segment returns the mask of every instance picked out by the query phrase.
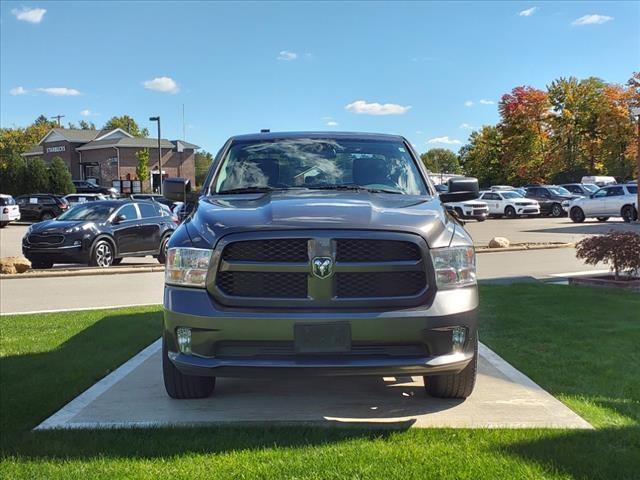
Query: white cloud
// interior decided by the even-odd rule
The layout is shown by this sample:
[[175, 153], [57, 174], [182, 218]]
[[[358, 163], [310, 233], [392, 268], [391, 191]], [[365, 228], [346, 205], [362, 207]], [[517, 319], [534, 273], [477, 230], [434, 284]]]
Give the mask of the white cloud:
[[45, 14], [48, 10], [41, 8], [37, 8], [21, 7], [20, 9], [16, 8], [12, 9], [11, 12], [18, 20], [27, 22], [29, 23], [38, 24], [42, 21]]
[[10, 89], [9, 93], [13, 96], [24, 95], [28, 93], [26, 89], [25, 89], [21, 86], [20, 86]]
[[87, 117], [93, 115], [93, 114], [90, 109], [85, 109], [80, 112], [80, 115], [83, 116]]
[[581, 17], [573, 21], [570, 25], [577, 26], [590, 25], [597, 24], [601, 24], [605, 23], [614, 19], [614, 18], [609, 16], [596, 14], [590, 14]]
[[76, 89], [72, 88], [62, 87], [48, 87], [46, 88], [37, 88], [36, 90], [39, 92], [45, 93], [49, 95], [56, 96], [78, 96], [83, 94]]
[[330, 120], [326, 122], [326, 126], [331, 127], [337, 127], [339, 125], [338, 122], [337, 122], [333, 120]]
[[533, 15], [538, 9], [538, 7], [531, 7], [531, 8], [521, 11], [520, 11], [518, 15], [521, 16], [528, 17]]
[[459, 140], [455, 139], [451, 139], [447, 136], [442, 136], [444, 137], [437, 137], [427, 140], [428, 145], [429, 144], [442, 144], [453, 145], [459, 144], [463, 143]]
[[485, 99], [481, 99], [479, 102], [480, 104], [487, 105], [494, 105], [495, 103], [494, 101]]
[[462, 123], [459, 127], [459, 128], [464, 129], [474, 129], [475, 127], [467, 123]]
[[165, 76], [160, 77], [156, 77], [151, 80], [147, 80], [142, 83], [145, 89], [161, 92], [174, 94], [179, 92], [179, 87], [176, 81], [172, 78]]
[[396, 115], [405, 113], [412, 107], [391, 103], [382, 104], [375, 102], [370, 103], [363, 100], [357, 100], [345, 106], [345, 110], [356, 114], [377, 115]]
[[294, 52], [285, 50], [281, 51], [280, 51], [277, 57], [276, 56], [277, 60], [288, 61], [296, 60], [298, 58], [298, 54]]
[[465, 101], [464, 105], [467, 107], [472, 107], [474, 104], [474, 102], [470, 100], [466, 101]]

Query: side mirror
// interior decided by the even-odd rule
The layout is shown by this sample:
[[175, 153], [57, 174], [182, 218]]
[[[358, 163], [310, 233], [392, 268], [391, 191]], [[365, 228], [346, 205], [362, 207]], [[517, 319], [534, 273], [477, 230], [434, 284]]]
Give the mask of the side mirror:
[[459, 178], [453, 178], [448, 181], [448, 193], [440, 193], [440, 198], [443, 203], [465, 201], [479, 198], [479, 190], [478, 179], [471, 177], [461, 177]]
[[119, 224], [127, 220], [127, 219], [126, 215], [120, 214], [119, 214], [112, 220], [112, 224]]
[[172, 178], [167, 178], [163, 183], [162, 192], [164, 197], [172, 201], [186, 202], [194, 202], [198, 197], [197, 192], [192, 192], [191, 187], [190, 180], [182, 177], [176, 177]]

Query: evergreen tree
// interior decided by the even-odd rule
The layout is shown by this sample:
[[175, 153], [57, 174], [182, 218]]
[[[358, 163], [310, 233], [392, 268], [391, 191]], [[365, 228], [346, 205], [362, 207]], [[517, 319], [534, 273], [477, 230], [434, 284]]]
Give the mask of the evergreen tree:
[[72, 181], [72, 177], [70, 172], [62, 158], [55, 156], [53, 159], [49, 168], [49, 186], [51, 193], [62, 195], [66, 195], [71, 193], [75, 193], [75, 187]]

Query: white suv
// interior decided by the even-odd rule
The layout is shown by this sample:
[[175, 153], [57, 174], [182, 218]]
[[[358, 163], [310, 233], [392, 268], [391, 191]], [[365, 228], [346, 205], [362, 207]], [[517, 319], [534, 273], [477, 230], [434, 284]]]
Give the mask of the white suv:
[[3, 228], [7, 225], [12, 221], [20, 220], [21, 217], [18, 205], [16, 203], [13, 197], [9, 195], [0, 194], [0, 228]]
[[611, 185], [601, 188], [588, 197], [583, 197], [573, 200], [567, 207], [570, 219], [574, 222], [579, 223], [583, 222], [586, 218], [596, 218], [602, 222], [606, 221], [611, 217], [621, 216], [625, 222], [630, 222], [636, 220], [638, 215], [637, 204], [637, 185], [632, 184], [618, 185]]
[[519, 193], [512, 191], [492, 191], [482, 193], [479, 199], [487, 203], [489, 210], [489, 215], [502, 217], [513, 218], [526, 215], [540, 215], [540, 204], [535, 200], [522, 197]]

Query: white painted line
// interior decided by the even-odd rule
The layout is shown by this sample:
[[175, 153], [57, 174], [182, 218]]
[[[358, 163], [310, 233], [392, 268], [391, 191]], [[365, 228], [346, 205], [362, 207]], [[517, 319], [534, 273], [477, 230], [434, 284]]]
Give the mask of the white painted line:
[[0, 312], [0, 316], [19, 315], [36, 314], [53, 313], [70, 312], [90, 310], [107, 310], [127, 308], [131, 307], [154, 306], [161, 306], [161, 303], [137, 303], [135, 304], [113, 305], [92, 307], [70, 308], [61, 309], [43, 310], [36, 311], [18, 312]]
[[610, 270], [588, 270], [586, 271], [571, 272], [561, 273], [555, 273], [549, 274], [549, 276], [558, 277], [570, 277], [577, 276], [596, 275], [605, 274], [610, 272]]
[[42, 430], [56, 428], [64, 428], [68, 426], [71, 419], [91, 403], [138, 367], [146, 360], [161, 349], [161, 338], [149, 345], [110, 374], [99, 381], [67, 404], [61, 409], [34, 428], [34, 430]]

